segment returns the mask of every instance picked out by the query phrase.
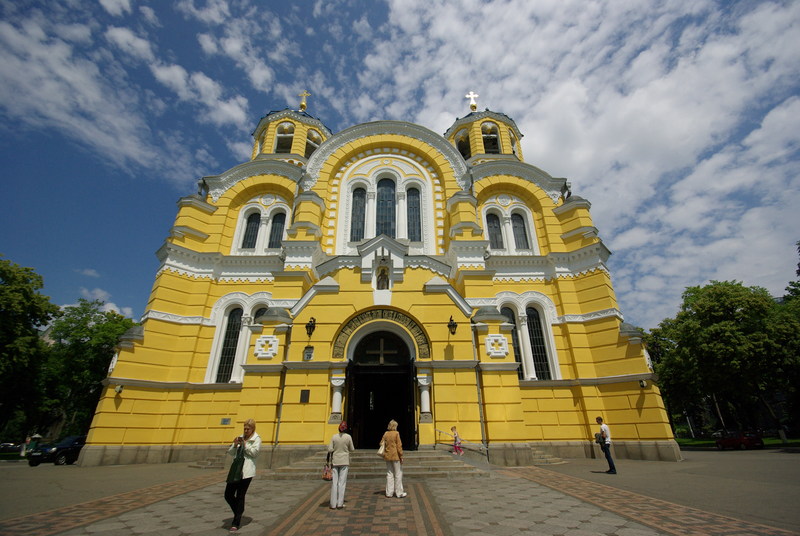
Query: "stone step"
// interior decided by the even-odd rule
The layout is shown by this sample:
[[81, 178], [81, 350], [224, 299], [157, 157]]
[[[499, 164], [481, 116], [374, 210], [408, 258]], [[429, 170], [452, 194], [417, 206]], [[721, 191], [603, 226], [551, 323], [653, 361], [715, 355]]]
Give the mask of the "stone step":
[[[486, 477], [490, 473], [454, 457], [448, 453], [441, 451], [411, 451], [404, 453], [403, 474], [411, 478], [423, 478]], [[267, 471], [263, 474], [268, 478], [279, 480], [286, 479], [298, 479], [303, 480], [320, 479], [323, 467], [325, 463], [327, 452], [321, 451], [291, 465]], [[386, 473], [386, 466], [384, 460], [373, 451], [358, 451], [351, 455], [350, 469], [348, 473], [348, 479], [377, 479], [384, 478]]]

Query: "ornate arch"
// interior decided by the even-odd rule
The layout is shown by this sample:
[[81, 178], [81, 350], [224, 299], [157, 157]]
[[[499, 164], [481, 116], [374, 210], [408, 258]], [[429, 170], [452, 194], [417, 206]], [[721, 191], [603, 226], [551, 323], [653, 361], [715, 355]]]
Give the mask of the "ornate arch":
[[332, 355], [333, 359], [343, 359], [348, 342], [352, 339], [356, 342], [368, 334], [378, 330], [388, 330], [398, 335], [407, 342], [412, 353], [416, 348], [416, 358], [421, 359], [430, 359], [430, 345], [429, 340], [424, 330], [415, 320], [401, 312], [390, 309], [373, 309], [358, 314], [344, 324], [334, 340]]

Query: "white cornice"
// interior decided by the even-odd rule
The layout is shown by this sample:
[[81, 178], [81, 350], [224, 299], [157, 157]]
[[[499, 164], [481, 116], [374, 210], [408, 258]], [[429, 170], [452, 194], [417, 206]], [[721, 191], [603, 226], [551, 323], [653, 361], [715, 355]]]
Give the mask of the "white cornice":
[[557, 252], [542, 256], [519, 256], [497, 255], [490, 256], [486, 261], [486, 268], [495, 271], [494, 280], [529, 281], [535, 281], [550, 280], [556, 278], [571, 278], [598, 270], [608, 272], [606, 265], [610, 252], [601, 241], [570, 252]]
[[295, 182], [299, 182], [302, 178], [303, 172], [302, 168], [279, 160], [255, 160], [238, 165], [219, 175], [203, 177], [202, 181], [208, 186], [209, 194], [215, 203], [230, 188], [238, 182], [250, 177], [258, 175], [276, 175], [284, 177]]
[[406, 122], [396, 121], [378, 121], [353, 126], [335, 135], [323, 142], [317, 150], [310, 157], [307, 167], [307, 177], [303, 178], [302, 186], [305, 191], [312, 188], [319, 179], [322, 167], [337, 150], [348, 144], [364, 138], [385, 135], [394, 135], [408, 137], [423, 142], [439, 152], [447, 161], [462, 189], [467, 187], [466, 181], [463, 177], [467, 171], [466, 163], [456, 149], [445, 138], [422, 126]]
[[104, 385], [114, 385], [135, 387], [153, 389], [161, 391], [166, 390], [199, 390], [206, 391], [210, 390], [219, 391], [237, 391], [242, 389], [242, 383], [204, 383], [182, 382], [171, 382], [114, 377], [108, 377], [100, 382]]
[[554, 203], [558, 202], [559, 198], [566, 192], [566, 179], [560, 178], [554, 178], [542, 170], [531, 165], [516, 161], [492, 161], [475, 166], [472, 170], [473, 183], [477, 183], [486, 178], [501, 175], [508, 175], [525, 179], [533, 183], [543, 190]]
[[214, 252], [206, 253], [198, 252], [167, 242], [157, 251], [157, 256], [161, 264], [157, 272], [169, 271], [193, 278], [238, 282], [243, 281], [251, 282], [272, 281], [274, 273], [283, 270], [284, 266], [278, 255], [258, 256], [228, 256]]
[[605, 385], [645, 381], [655, 381], [656, 375], [651, 372], [644, 373], [592, 378], [565, 379], [559, 380], [520, 380], [520, 386], [527, 387], [551, 388], [556, 387], [586, 386]]
[[203, 200], [199, 196], [195, 195], [183, 197], [177, 203], [179, 207], [191, 206], [209, 214], [213, 214], [217, 209], [217, 208]]
[[436, 293], [444, 293], [448, 295], [454, 303], [465, 316], [471, 316], [472, 312], [472, 307], [467, 302], [448, 282], [437, 276], [425, 283], [423, 288], [425, 292]]

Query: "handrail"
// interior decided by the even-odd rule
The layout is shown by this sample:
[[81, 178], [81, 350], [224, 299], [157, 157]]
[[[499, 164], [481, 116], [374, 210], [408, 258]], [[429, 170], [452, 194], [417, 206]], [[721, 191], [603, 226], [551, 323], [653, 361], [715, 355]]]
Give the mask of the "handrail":
[[[462, 438], [461, 443], [462, 445], [466, 444], [471, 445], [480, 450], [484, 450], [488, 452], [488, 447], [481, 444], [468, 441]], [[454, 439], [454, 435], [444, 431], [438, 429], [434, 429], [437, 433], [447, 435]], [[437, 439], [438, 441], [438, 436]]]

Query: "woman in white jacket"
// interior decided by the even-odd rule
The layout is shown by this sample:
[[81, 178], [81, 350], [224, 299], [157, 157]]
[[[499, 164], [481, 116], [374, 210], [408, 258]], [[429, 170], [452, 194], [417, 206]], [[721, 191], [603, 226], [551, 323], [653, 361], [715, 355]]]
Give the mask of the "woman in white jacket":
[[352, 437], [346, 432], [347, 428], [346, 422], [342, 422], [339, 426], [339, 432], [333, 436], [329, 444], [328, 449], [329, 456], [332, 461], [332, 475], [330, 505], [331, 509], [340, 508], [344, 508], [344, 499], [350, 459], [350, 453], [355, 451]]
[[245, 505], [245, 496], [251, 482], [256, 473], [255, 460], [259, 454], [261, 445], [261, 438], [255, 431], [256, 425], [254, 419], [249, 419], [244, 422], [243, 434], [235, 438], [227, 453], [234, 456], [241, 445], [243, 449], [244, 459], [241, 481], [227, 484], [224, 496], [234, 515], [230, 531], [234, 532], [239, 529]]

